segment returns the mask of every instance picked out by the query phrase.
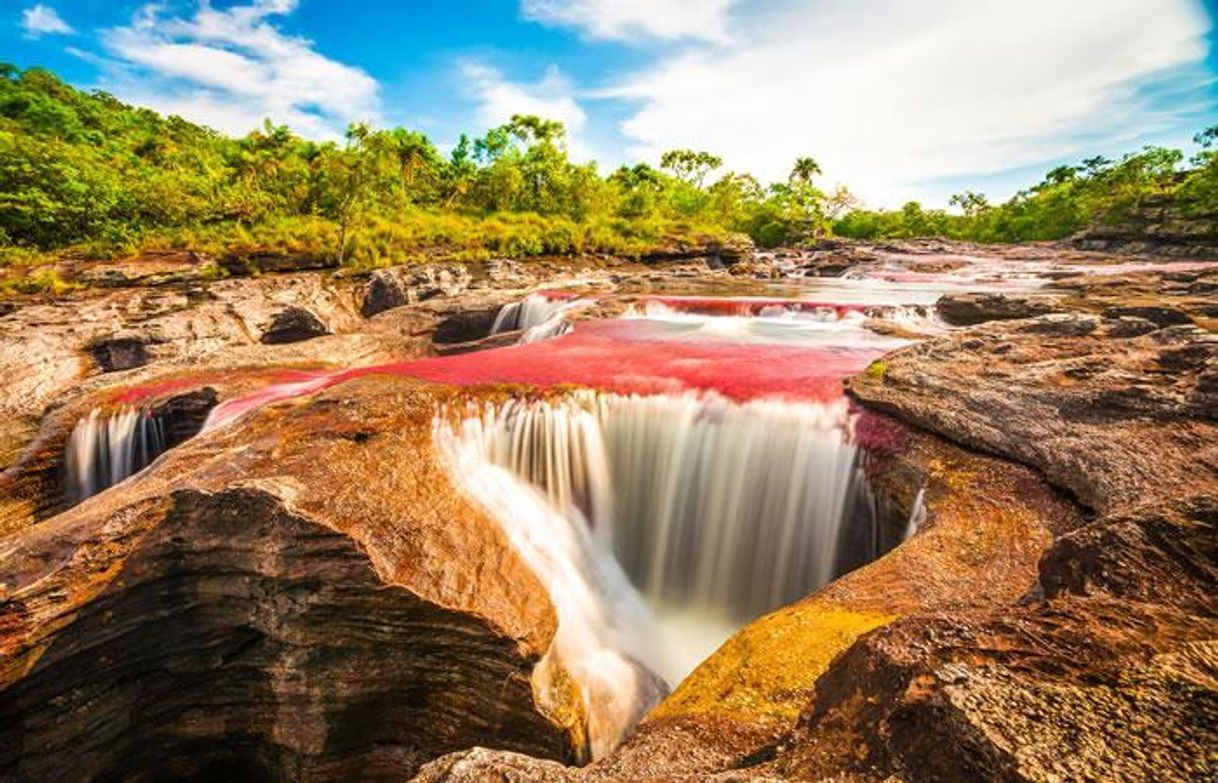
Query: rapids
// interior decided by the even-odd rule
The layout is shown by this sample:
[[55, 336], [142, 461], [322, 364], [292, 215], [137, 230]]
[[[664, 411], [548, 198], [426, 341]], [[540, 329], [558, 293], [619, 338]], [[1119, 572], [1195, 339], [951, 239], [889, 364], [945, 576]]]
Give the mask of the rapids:
[[491, 329], [491, 335], [518, 330], [522, 331], [519, 341], [524, 344], [568, 334], [572, 328], [567, 318], [568, 313], [592, 305], [594, 300], [582, 299], [557, 292], [537, 292], [526, 297], [521, 301], [504, 305], [496, 316]]

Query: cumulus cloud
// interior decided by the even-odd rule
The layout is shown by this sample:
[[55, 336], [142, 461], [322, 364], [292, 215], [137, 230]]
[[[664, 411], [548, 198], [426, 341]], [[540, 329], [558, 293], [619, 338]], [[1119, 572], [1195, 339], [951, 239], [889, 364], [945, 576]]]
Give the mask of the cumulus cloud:
[[637, 38], [651, 38], [667, 40], [692, 39], [718, 41], [727, 40], [729, 11], [737, 0], [522, 0], [521, 9], [525, 17], [545, 24], [575, 28], [590, 39], [627, 41]]
[[24, 10], [21, 19], [21, 27], [31, 37], [39, 37], [51, 34], [73, 34], [74, 30], [59, 14], [53, 7], [40, 3]]
[[297, 0], [256, 0], [222, 9], [201, 2], [191, 15], [168, 14], [161, 4], [144, 5], [128, 25], [103, 31], [99, 39], [105, 51], [108, 75], [103, 86], [127, 100], [207, 124], [223, 132], [244, 133], [269, 118], [311, 138], [336, 138], [350, 121], [379, 120], [378, 83], [362, 69], [333, 60], [318, 52], [310, 40], [284, 33], [276, 24], [277, 18], [295, 11]]
[[[687, 47], [600, 94], [639, 102], [639, 108], [622, 124], [622, 132], [636, 144], [634, 154], [652, 158], [670, 147], [701, 147], [723, 155], [730, 166], [779, 180], [798, 155], [814, 155], [822, 164], [829, 179], [847, 182], [872, 203], [895, 204], [912, 197], [935, 198], [933, 180], [1011, 170], [1142, 138], [1170, 128], [1182, 112], [1204, 110], [1213, 76], [1204, 66], [1209, 18], [1195, 0], [1092, 0], [1084, 4], [1050, 0], [928, 0], [915, 4], [897, 0], [876, 0], [866, 3], [804, 2], [788, 4], [739, 22], [730, 43]], [[1166, 107], [1141, 88], [1150, 80], [1169, 77], [1177, 98]]]
[[478, 62], [466, 62], [461, 65], [461, 72], [478, 103], [477, 120], [483, 125], [489, 127], [506, 123], [513, 114], [530, 114], [563, 122], [569, 132], [576, 133], [586, 125], [587, 115], [576, 100], [571, 82], [554, 66], [547, 68], [541, 80], [533, 83], [510, 81], [499, 70]]

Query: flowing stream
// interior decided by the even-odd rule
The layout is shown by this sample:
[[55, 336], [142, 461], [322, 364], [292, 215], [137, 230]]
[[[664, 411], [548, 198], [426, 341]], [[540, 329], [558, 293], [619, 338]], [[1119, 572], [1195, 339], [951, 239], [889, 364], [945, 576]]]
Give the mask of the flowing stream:
[[520, 301], [504, 305], [497, 314], [491, 329], [492, 334], [521, 330], [520, 343], [528, 343], [568, 334], [572, 328], [566, 316], [570, 312], [591, 305], [594, 301], [555, 293], [539, 293], [532, 293]]

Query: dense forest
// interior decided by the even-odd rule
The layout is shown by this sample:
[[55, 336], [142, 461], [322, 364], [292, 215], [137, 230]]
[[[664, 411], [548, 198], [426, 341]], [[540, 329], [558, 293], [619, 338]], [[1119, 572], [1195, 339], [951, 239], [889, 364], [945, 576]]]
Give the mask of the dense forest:
[[1050, 171], [1041, 182], [999, 205], [972, 191], [953, 197], [951, 213], [911, 203], [896, 211], [864, 211], [846, 188], [818, 188], [819, 166], [811, 156], [795, 161], [787, 181], [765, 185], [747, 173], [723, 172], [721, 159], [708, 152], [675, 150], [663, 155], [657, 167], [644, 163], [604, 173], [594, 163], [577, 164], [568, 157], [562, 124], [524, 115], [475, 139], [464, 135], [446, 156], [422, 133], [400, 128], [382, 130], [354, 124], [342, 143], [308, 141], [271, 122], [241, 138], [231, 138], [187, 121], [126, 105], [106, 93], [78, 91], [45, 70], [0, 65], [0, 263], [23, 264], [56, 250], [98, 259], [147, 249], [250, 250], [325, 254], [340, 263], [366, 267], [401, 262], [439, 248], [458, 257], [598, 251], [638, 254], [676, 242], [746, 234], [761, 246], [791, 244], [830, 234], [863, 238], [936, 236], [992, 242], [1060, 239], [1091, 223], [1120, 219], [1150, 200], [1167, 200], [1203, 215], [1218, 212], [1218, 126], [1197, 134], [1200, 151], [1189, 160], [1178, 150], [1150, 147], [1115, 160], [1097, 157]]

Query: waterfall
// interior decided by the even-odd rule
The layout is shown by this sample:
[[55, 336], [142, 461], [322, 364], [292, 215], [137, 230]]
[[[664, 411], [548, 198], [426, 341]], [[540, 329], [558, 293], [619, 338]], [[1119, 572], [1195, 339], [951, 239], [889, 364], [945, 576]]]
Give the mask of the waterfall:
[[528, 343], [559, 336], [572, 330], [566, 318], [566, 313], [594, 304], [593, 300], [541, 293], [533, 293], [518, 302], [503, 305], [492, 324], [491, 335], [509, 331], [524, 330], [519, 342]]
[[839, 530], [854, 471], [854, 447], [845, 442], [846, 404], [797, 404], [766, 400], [737, 405], [713, 396], [627, 397], [608, 400], [605, 427], [618, 509], [614, 546], [626, 569], [645, 592], [666, 603], [692, 604], [722, 611], [741, 621], [793, 600], [832, 578]]
[[[489, 462], [532, 484], [571, 525], [589, 528], [593, 538], [611, 547], [621, 567], [657, 611], [690, 624], [689, 612], [728, 628], [799, 598], [836, 577], [839, 562], [858, 561], [857, 553], [844, 553], [842, 531], [845, 524], [869, 525], [861, 540], [873, 539], [874, 513], [855, 448], [848, 438], [850, 419], [846, 400], [825, 404], [762, 400], [738, 404], [712, 394], [640, 396], [580, 392], [556, 401], [512, 402], [487, 407], [463, 423], [463, 438]], [[667, 666], [669, 681], [684, 674], [680, 666]]]
[[68, 440], [65, 457], [65, 475], [68, 494], [74, 502], [79, 502], [119, 482], [143, 469], [165, 450], [164, 424], [156, 417], [146, 412], [125, 406], [114, 410], [106, 411], [95, 409], [77, 423]]
[[615, 748], [627, 731], [665, 694], [662, 685], [651, 672], [658, 670], [658, 654], [651, 644], [656, 635], [648, 609], [602, 541], [595, 540], [577, 508], [569, 505], [563, 514], [532, 485], [487, 459], [487, 451], [499, 449], [497, 423], [504, 420], [493, 413], [487, 418], [468, 418], [455, 430], [442, 413], [436, 420], [436, 440], [456, 483], [499, 522], [512, 545], [546, 587], [558, 617], [555, 645], [559, 660], [578, 685], [585, 708], [590, 749], [594, 759]]

